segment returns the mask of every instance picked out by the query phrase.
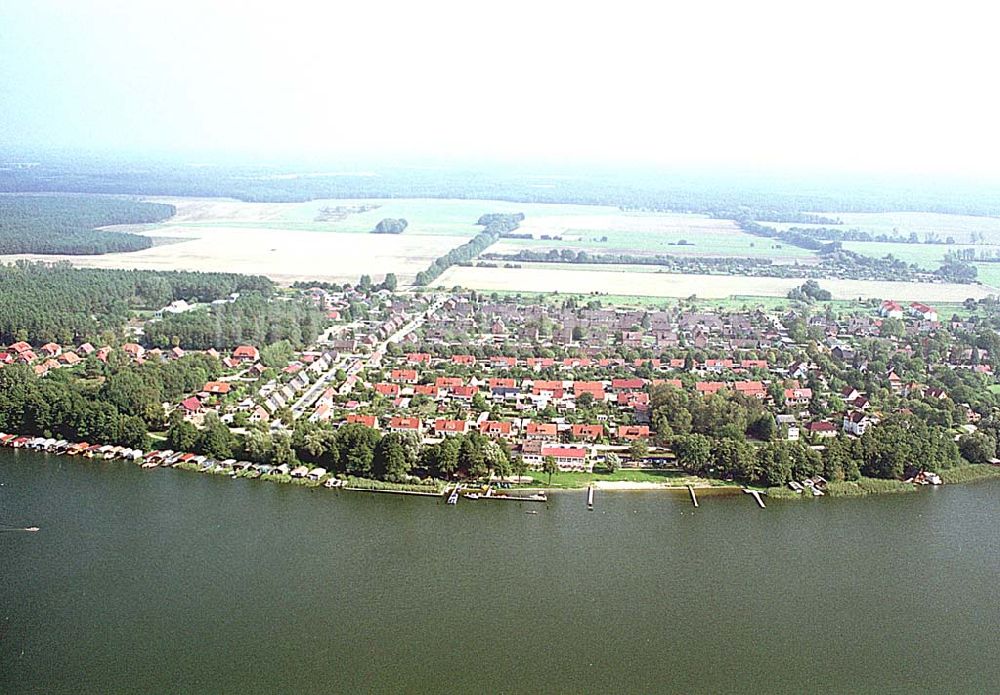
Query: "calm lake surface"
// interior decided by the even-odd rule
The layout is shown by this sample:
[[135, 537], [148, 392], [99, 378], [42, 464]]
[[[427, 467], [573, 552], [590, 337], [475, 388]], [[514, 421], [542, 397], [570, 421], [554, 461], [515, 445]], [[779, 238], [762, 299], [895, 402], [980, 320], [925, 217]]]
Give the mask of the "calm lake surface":
[[586, 512], [584, 492], [555, 495], [546, 506], [467, 501], [453, 508], [432, 499], [321, 490], [0, 450], [0, 522], [41, 528], [40, 533], [0, 533], [0, 693], [45, 693], [604, 692], [883, 692], [1000, 693], [1000, 484], [990, 482], [860, 500], [773, 501], [762, 511], [745, 495], [703, 497], [696, 511], [684, 493], [598, 493], [595, 512]]

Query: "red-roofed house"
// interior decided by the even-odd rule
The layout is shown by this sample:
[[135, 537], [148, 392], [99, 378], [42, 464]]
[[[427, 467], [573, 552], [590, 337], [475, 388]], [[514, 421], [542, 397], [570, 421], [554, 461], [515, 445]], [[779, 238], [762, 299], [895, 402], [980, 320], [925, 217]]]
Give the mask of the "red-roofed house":
[[378, 429], [378, 424], [377, 417], [374, 415], [359, 414], [353, 413], [347, 415], [346, 422], [348, 424], [360, 424], [373, 429]]
[[414, 384], [418, 382], [418, 375], [416, 370], [412, 369], [393, 369], [391, 373], [390, 379], [395, 382]]
[[733, 384], [736, 391], [744, 396], [756, 398], [762, 400], [766, 398], [767, 394], [766, 388], [761, 381], [738, 381]]
[[596, 401], [603, 401], [605, 396], [604, 387], [603, 383], [599, 382], [579, 381], [574, 383], [574, 396], [578, 398], [585, 393], [590, 393]]
[[406, 359], [409, 364], [430, 364], [431, 360], [431, 355], [428, 353], [409, 353]]
[[145, 353], [145, 349], [141, 345], [134, 343], [124, 343], [121, 347], [124, 352], [131, 358], [135, 360], [141, 359]]
[[240, 345], [233, 351], [232, 358], [235, 361], [240, 363], [247, 362], [255, 362], [259, 361], [259, 352], [256, 347], [248, 345]]
[[525, 431], [525, 438], [528, 440], [553, 440], [557, 439], [557, 425], [553, 423], [536, 423], [532, 422], [527, 424]]
[[449, 389], [463, 385], [463, 379], [456, 377], [437, 377], [435, 381], [435, 386], [439, 389]]
[[451, 389], [451, 394], [456, 398], [464, 400], [471, 400], [478, 392], [478, 388], [474, 386], [456, 386]]
[[59, 361], [68, 366], [74, 366], [78, 364], [82, 361], [80, 357], [74, 352], [64, 352], [58, 357]]
[[726, 387], [725, 382], [706, 382], [700, 381], [695, 384], [696, 391], [702, 395], [705, 396], [711, 395]]
[[475, 356], [468, 354], [464, 354], [460, 355], [453, 355], [451, 359], [452, 363], [457, 365], [472, 366], [476, 365], [476, 360]]
[[185, 414], [190, 416], [195, 414], [202, 413], [204, 409], [201, 402], [198, 398], [192, 396], [180, 402], [180, 407], [184, 410]]
[[581, 440], [593, 442], [598, 440], [604, 436], [604, 427], [601, 425], [577, 424], [573, 424], [571, 430], [573, 440]]
[[645, 384], [644, 380], [640, 378], [620, 378], [616, 379], [612, 379], [612, 389], [616, 391], [631, 390], [638, 390], [643, 388]]
[[922, 303], [915, 302], [910, 304], [909, 309], [911, 314], [926, 321], [937, 322], [938, 320], [938, 313], [934, 308]]
[[434, 431], [436, 435], [449, 436], [466, 433], [469, 422], [462, 420], [452, 420], [440, 418], [434, 421]]
[[795, 406], [803, 406], [808, 405], [812, 398], [812, 390], [809, 388], [790, 388], [784, 390], [785, 401], [786, 405]]
[[879, 314], [884, 317], [889, 318], [902, 319], [904, 315], [902, 306], [898, 303], [892, 300], [884, 300], [880, 305], [879, 310]]
[[831, 437], [835, 437], [837, 433], [837, 429], [833, 423], [824, 421], [807, 423], [804, 428], [807, 432], [819, 437], [827, 438]]
[[489, 389], [500, 388], [516, 388], [516, 383], [514, 379], [510, 378], [489, 378], [487, 382]]
[[20, 354], [27, 351], [31, 351], [32, 347], [29, 343], [22, 341], [18, 341], [11, 345], [9, 349], [15, 353]]
[[40, 351], [44, 356], [49, 357], [56, 357], [60, 355], [62, 351], [61, 347], [57, 344], [53, 342], [49, 342], [42, 346], [41, 345]]
[[374, 390], [381, 395], [394, 397], [399, 395], [400, 391], [400, 387], [398, 384], [390, 383], [378, 383], [374, 385]]
[[419, 418], [413, 417], [396, 416], [390, 418], [389, 427], [390, 432], [420, 432], [422, 428], [422, 423]]
[[617, 429], [616, 435], [620, 440], [631, 441], [641, 438], [648, 438], [650, 434], [649, 426], [645, 425], [620, 425]]
[[552, 456], [560, 471], [592, 471], [592, 465], [589, 461], [586, 448], [576, 446], [560, 445], [552, 446], [543, 446], [537, 455], [530, 455], [526, 453], [523, 458], [528, 465], [539, 468], [543, 465], [545, 457]]
[[436, 397], [438, 394], [438, 387], [433, 384], [429, 384], [425, 385], [415, 385], [413, 390], [415, 395], [423, 395], [431, 397]]
[[204, 384], [203, 392], [215, 395], [223, 395], [228, 394], [231, 390], [231, 384], [227, 382], [211, 381]]
[[512, 423], [507, 421], [496, 421], [486, 420], [480, 423], [479, 428], [481, 434], [491, 437], [508, 438], [512, 436]]

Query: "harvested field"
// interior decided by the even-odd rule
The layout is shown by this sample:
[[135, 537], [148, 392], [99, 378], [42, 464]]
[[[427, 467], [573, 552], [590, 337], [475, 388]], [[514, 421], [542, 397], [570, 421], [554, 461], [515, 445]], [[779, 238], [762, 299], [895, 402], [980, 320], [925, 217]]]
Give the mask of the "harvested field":
[[[767, 278], [709, 275], [687, 275], [649, 272], [611, 271], [599, 266], [578, 266], [572, 269], [526, 268], [514, 269], [496, 268], [454, 267], [445, 272], [435, 284], [446, 286], [460, 285], [471, 289], [543, 292], [622, 294], [661, 297], [678, 297], [725, 298], [733, 295], [783, 297], [791, 289], [802, 284], [802, 279]], [[820, 286], [831, 291], [834, 299], [873, 298], [893, 298], [898, 300], [936, 302], [960, 302], [969, 297], [982, 298], [995, 291], [981, 285], [938, 284], [855, 280], [820, 280]]]
[[361, 274], [368, 273], [378, 282], [388, 272], [395, 272], [401, 282], [409, 282], [434, 259], [464, 241], [454, 236], [364, 235], [214, 226], [210, 229], [177, 225], [155, 233], [168, 233], [174, 242], [131, 253], [119, 253], [96, 256], [72, 256], [32, 255], [0, 256], [0, 261], [9, 262], [22, 258], [51, 262], [65, 260], [82, 267], [166, 270], [224, 271], [265, 275], [282, 282], [313, 279], [334, 282], [355, 282]]

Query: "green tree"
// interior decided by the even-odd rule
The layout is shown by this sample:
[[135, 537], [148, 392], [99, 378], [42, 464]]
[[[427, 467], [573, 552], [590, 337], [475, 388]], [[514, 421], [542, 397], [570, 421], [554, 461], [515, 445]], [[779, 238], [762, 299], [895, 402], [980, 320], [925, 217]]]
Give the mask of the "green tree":
[[551, 481], [552, 475], [558, 471], [558, 466], [555, 457], [550, 455], [543, 457], [543, 472], [548, 475], [548, 484], [551, 485]]
[[703, 473], [712, 462], [712, 442], [707, 436], [700, 434], [691, 434], [677, 437], [673, 440], [672, 447], [676, 455], [678, 464], [686, 471], [690, 473]]
[[620, 456], [614, 452], [607, 452], [605, 456], [605, 466], [609, 473], [613, 474], [620, 468], [621, 462]]

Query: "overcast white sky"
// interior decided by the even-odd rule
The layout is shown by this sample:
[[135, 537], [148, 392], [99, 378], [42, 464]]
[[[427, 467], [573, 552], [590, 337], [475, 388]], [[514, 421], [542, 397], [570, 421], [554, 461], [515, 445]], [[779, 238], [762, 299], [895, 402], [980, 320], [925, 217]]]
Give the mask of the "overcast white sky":
[[570, 161], [640, 162], [676, 166], [737, 166], [1000, 176], [1000, 152], [995, 12], [986, 3], [786, 2], [520, 2], [396, 2], [254, 3], [0, 0], [0, 147], [49, 146], [93, 149], [331, 155], [387, 154]]

